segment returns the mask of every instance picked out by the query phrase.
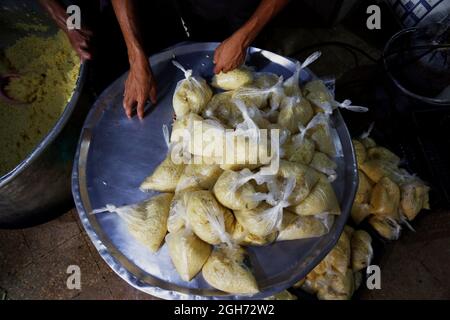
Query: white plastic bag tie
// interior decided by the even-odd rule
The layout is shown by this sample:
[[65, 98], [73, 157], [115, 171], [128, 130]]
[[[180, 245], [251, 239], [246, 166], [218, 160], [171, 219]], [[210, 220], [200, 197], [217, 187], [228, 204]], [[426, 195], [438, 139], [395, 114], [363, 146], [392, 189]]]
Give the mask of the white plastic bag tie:
[[360, 139], [364, 139], [368, 138], [373, 130], [375, 124], [373, 121], [369, 126], [369, 128], [364, 132], [360, 135]]
[[[317, 51], [313, 53], [308, 57], [305, 60], [300, 66], [300, 70], [307, 68], [306, 67], [310, 65], [318, 59], [321, 55], [321, 51]], [[299, 70], [299, 75], [300, 73], [300, 71]]]
[[352, 101], [347, 99], [340, 103], [336, 101], [333, 102], [333, 106], [337, 108], [340, 108], [355, 112], [367, 112], [369, 109], [366, 107], [352, 105]]
[[268, 209], [261, 212], [259, 216], [261, 220], [265, 220], [270, 221], [264, 235], [268, 235], [274, 231], [278, 231], [281, 229], [281, 225], [283, 216], [283, 209], [290, 205], [288, 199], [292, 193], [294, 189], [296, 181], [295, 177], [290, 177], [285, 181], [284, 188], [279, 195], [281, 196], [277, 203], [273, 207]]
[[310, 120], [306, 127], [300, 124], [298, 126], [300, 133], [293, 137], [294, 144], [299, 145], [303, 143], [306, 133], [311, 129], [319, 125], [324, 125], [327, 134], [329, 134], [329, 116], [328, 114], [318, 113]]
[[186, 79], [187, 79], [191, 78], [193, 71], [191, 69], [187, 70], [178, 62], [174, 60], [172, 60], [173, 65], [179, 69], [183, 72]]
[[219, 238], [222, 243], [226, 243], [227, 245], [232, 246], [232, 243], [230, 235], [226, 232], [225, 228], [225, 224], [224, 217], [223, 213], [217, 214], [210, 212], [211, 208], [206, 208], [208, 209], [206, 217], [211, 227]]

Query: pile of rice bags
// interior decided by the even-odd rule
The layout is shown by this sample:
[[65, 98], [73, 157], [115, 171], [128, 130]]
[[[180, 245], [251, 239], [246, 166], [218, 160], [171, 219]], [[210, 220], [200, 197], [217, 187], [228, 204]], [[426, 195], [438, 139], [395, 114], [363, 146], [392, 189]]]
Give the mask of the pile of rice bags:
[[[387, 149], [376, 144], [374, 140], [368, 137], [370, 130], [368, 134], [363, 134], [361, 138], [353, 140], [359, 171], [359, 185], [352, 209], [352, 220], [358, 225], [367, 218], [369, 223], [384, 239], [395, 240], [399, 238], [402, 223], [409, 226], [408, 221], [412, 221], [422, 209], [429, 209], [429, 187], [416, 176], [410, 174], [403, 169], [399, 168], [400, 158]], [[320, 299], [328, 300], [345, 299], [350, 299], [353, 293], [360, 285], [363, 277], [362, 272], [369, 264], [373, 255], [370, 235], [362, 230], [353, 231], [351, 226], [347, 226], [336, 245], [318, 266], [301, 281], [295, 285], [310, 293], [315, 294]], [[281, 295], [279, 299], [289, 299], [287, 295]]]
[[399, 238], [402, 224], [409, 226], [409, 222], [413, 220], [422, 209], [429, 209], [429, 187], [416, 176], [399, 167], [400, 158], [384, 147], [377, 145], [373, 139], [363, 136], [362, 138], [353, 140], [357, 158], [359, 173], [359, 184], [352, 210], [352, 218], [357, 225], [367, 218], [370, 225], [384, 238], [390, 240], [395, 240]]
[[297, 283], [294, 287], [299, 287], [306, 292], [317, 295], [318, 299], [325, 300], [347, 300], [351, 298], [353, 293], [361, 284], [363, 277], [362, 273], [370, 263], [373, 255], [372, 245], [371, 244], [372, 240], [369, 234], [362, 230], [355, 230], [349, 226], [346, 226], [336, 245], [328, 254], [304, 279]]
[[[181, 279], [189, 282], [200, 272], [207, 283], [219, 290], [233, 294], [250, 295], [260, 292], [245, 247], [266, 245], [273, 242], [318, 237], [328, 233], [336, 215], [340, 215], [340, 207], [331, 183], [336, 177], [334, 158], [336, 152], [330, 132], [329, 117], [333, 109], [342, 105], [335, 101], [321, 81], [317, 80], [300, 87], [299, 80], [300, 70], [319, 57], [317, 53], [302, 64], [298, 64], [295, 74], [287, 80], [270, 73], [256, 73], [244, 68], [216, 75], [211, 82], [213, 86], [222, 90], [215, 94], [205, 80], [175, 63], [186, 75], [178, 84], [173, 97], [173, 105], [176, 116], [170, 136], [166, 127], [164, 131], [169, 150], [166, 159], [142, 182], [141, 191], [158, 191], [163, 193], [141, 204], [119, 208], [107, 205], [106, 210], [116, 212], [127, 222], [131, 234], [154, 253], [166, 242], [171, 259]], [[258, 145], [262, 140], [260, 129], [279, 129], [278, 139], [281, 148], [265, 154]], [[234, 159], [215, 153], [209, 154], [210, 149], [225, 148], [230, 142], [235, 144]], [[280, 163], [276, 171], [270, 171], [270, 163], [277, 156]], [[202, 138], [200, 143], [189, 140], [198, 136]], [[244, 141], [257, 141], [257, 148]], [[255, 162], [247, 161], [251, 156], [257, 156]], [[227, 138], [221, 133], [232, 132]]]

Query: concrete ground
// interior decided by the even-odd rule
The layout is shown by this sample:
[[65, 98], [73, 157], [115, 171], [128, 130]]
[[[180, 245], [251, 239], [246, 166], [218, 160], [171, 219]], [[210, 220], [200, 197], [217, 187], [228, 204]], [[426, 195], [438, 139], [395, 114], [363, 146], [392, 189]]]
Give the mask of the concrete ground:
[[[6, 299], [156, 299], [133, 288], [115, 274], [106, 264], [99, 255], [81, 226], [75, 209], [52, 221], [33, 228], [18, 230], [0, 230], [0, 299], [3, 294]], [[363, 287], [358, 295], [360, 299], [450, 299], [450, 234], [450, 220], [448, 212], [427, 212], [422, 214], [413, 225], [417, 232], [404, 231], [400, 240], [388, 244], [381, 256], [377, 257], [381, 270], [381, 290], [369, 290]], [[67, 269], [69, 265], [79, 265], [81, 272], [81, 290], [69, 290], [66, 284], [68, 276]]]
[[[111, 270], [102, 259], [84, 231], [79, 221], [77, 211], [73, 209], [55, 220], [42, 225], [31, 228], [18, 230], [0, 230], [0, 292], [6, 293], [6, 299], [154, 299], [154, 298], [131, 287]], [[69, 265], [79, 265], [81, 273], [81, 290], [69, 290], [66, 284], [68, 276], [67, 269]]]

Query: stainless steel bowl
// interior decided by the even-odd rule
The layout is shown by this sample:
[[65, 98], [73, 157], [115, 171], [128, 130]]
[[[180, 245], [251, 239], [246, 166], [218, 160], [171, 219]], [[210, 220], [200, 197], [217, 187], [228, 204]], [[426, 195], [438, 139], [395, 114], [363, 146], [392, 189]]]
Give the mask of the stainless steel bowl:
[[[74, 92], [63, 113], [55, 125], [43, 139], [25, 159], [14, 169], [0, 178], [0, 228], [27, 227], [45, 221], [63, 212], [73, 206], [70, 181], [73, 160], [79, 135], [88, 107], [86, 96], [81, 92], [86, 79], [86, 65], [81, 65], [77, 82]], [[0, 47], [7, 46], [23, 35], [24, 31], [8, 27], [12, 23], [36, 21], [49, 26], [48, 35], [57, 31], [56, 27], [40, 8], [35, 1], [0, 1]]]

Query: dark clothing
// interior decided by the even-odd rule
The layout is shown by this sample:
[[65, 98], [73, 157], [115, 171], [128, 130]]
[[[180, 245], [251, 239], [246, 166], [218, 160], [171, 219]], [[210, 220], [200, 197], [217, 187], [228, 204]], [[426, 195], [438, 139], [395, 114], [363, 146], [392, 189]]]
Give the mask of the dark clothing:
[[202, 0], [175, 0], [179, 8], [180, 14], [186, 23], [190, 34], [193, 41], [221, 41], [228, 37], [245, 23], [252, 15], [260, 2], [260, 0], [218, 0], [214, 1]]
[[[90, 76], [90, 83], [96, 94], [100, 94], [105, 88], [129, 69], [128, 55], [126, 45], [121, 30], [110, 1], [77, 0], [71, 2], [80, 6], [82, 17], [82, 24], [92, 30], [94, 35], [92, 39], [93, 60], [89, 62]], [[136, 21], [143, 40], [144, 49], [147, 55], [153, 54], [177, 43], [186, 40], [186, 37], [182, 27], [180, 18], [170, 1], [164, 0], [135, 0], [138, 21]]]
[[[139, 30], [142, 36], [144, 48], [148, 56], [177, 43], [183, 41], [222, 41], [228, 37], [248, 20], [261, 0], [122, 0], [126, 1], [135, 1]], [[82, 15], [82, 24], [90, 28], [94, 33], [93, 41], [94, 59], [90, 62], [91, 70], [91, 83], [96, 93], [100, 93], [112, 82], [129, 69], [126, 45], [110, 1], [104, 0], [76, 0], [71, 2], [80, 6]], [[182, 18], [189, 31], [190, 37], [187, 36], [182, 23]]]

